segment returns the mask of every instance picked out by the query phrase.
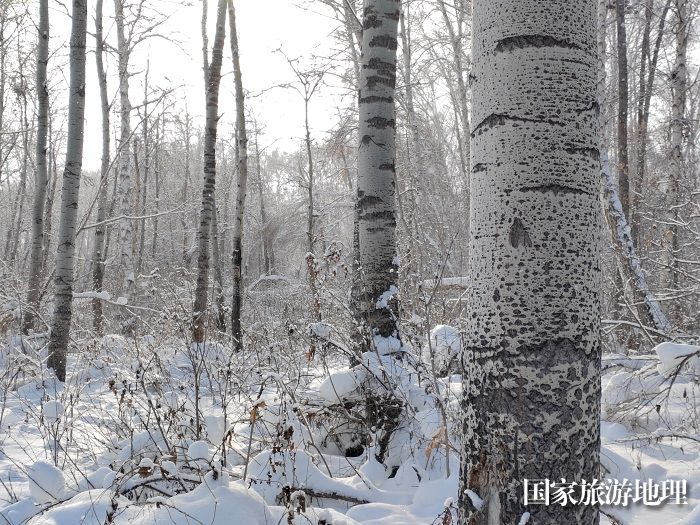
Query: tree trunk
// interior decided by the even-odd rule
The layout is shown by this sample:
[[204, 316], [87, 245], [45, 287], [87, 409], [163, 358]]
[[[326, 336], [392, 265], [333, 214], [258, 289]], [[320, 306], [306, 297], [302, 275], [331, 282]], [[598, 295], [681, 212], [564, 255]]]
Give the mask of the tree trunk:
[[66, 371], [67, 348], [69, 343], [72, 306], [74, 259], [80, 180], [82, 168], [83, 136], [85, 105], [85, 79], [87, 6], [87, 0], [72, 0], [72, 23], [70, 45], [70, 81], [68, 127], [66, 161], [63, 177], [59, 234], [56, 258], [54, 305], [54, 314], [51, 329], [48, 351], [49, 355], [47, 365], [53, 370], [60, 381], [65, 381]]
[[271, 275], [274, 271], [274, 255], [272, 237], [271, 225], [269, 224], [265, 205], [264, 190], [264, 183], [261, 164], [257, 130], [256, 129], [255, 142], [256, 165], [258, 193], [260, 204], [260, 214], [262, 229], [263, 242], [262, 249], [263, 247], [264, 270], [266, 275]]
[[[398, 267], [396, 228], [395, 139], [396, 132], [395, 109], [396, 56], [400, 2], [396, 0], [366, 0], [365, 5], [359, 100], [359, 120], [358, 185], [357, 204], [360, 263], [360, 304], [361, 316], [370, 333], [370, 340], [394, 338], [398, 343], [399, 332], [397, 299]], [[381, 344], [386, 352], [400, 350], [400, 344]]]
[[43, 256], [42, 251], [44, 243], [44, 212], [48, 180], [47, 159], [47, 142], [49, 99], [47, 77], [47, 67], [49, 56], [49, 17], [48, 0], [40, 0], [39, 7], [39, 16], [36, 81], [36, 86], [38, 102], [37, 117], [36, 148], [36, 170], [32, 219], [32, 230], [31, 255], [29, 276], [28, 306], [23, 321], [23, 333], [28, 333], [34, 326], [34, 319], [39, 306], [39, 298], [41, 286], [43, 279]]
[[[133, 198], [132, 161], [130, 147], [131, 131], [130, 114], [132, 109], [129, 97], [129, 64], [131, 48], [125, 32], [124, 5], [125, 0], [114, 0], [115, 6], [115, 19], [117, 31], [120, 111], [120, 137], [118, 146], [119, 164], [119, 179], [118, 190], [119, 212], [123, 217], [120, 222], [119, 233], [119, 257], [122, 275], [122, 284], [121, 295], [129, 301], [135, 280], [135, 271], [133, 247], [133, 221], [129, 218], [132, 214], [133, 208]], [[130, 329], [126, 320], [122, 318], [122, 329], [128, 333]]]
[[241, 321], [242, 299], [242, 247], [243, 225], [247, 187], [248, 165], [247, 137], [245, 115], [244, 96], [239, 56], [239, 47], [236, 26], [235, 9], [232, 0], [228, 0], [231, 47], [234, 76], [237, 118], [238, 150], [239, 159], [237, 174], [237, 188], [232, 239], [233, 248], [232, 255], [233, 268], [232, 275], [232, 293], [231, 326], [234, 344], [237, 351], [241, 351], [243, 347]]
[[193, 315], [192, 335], [194, 343], [201, 343], [205, 341], [207, 304], [208, 300], [208, 281], [210, 261], [210, 246], [211, 226], [214, 210], [216, 171], [216, 146], [218, 118], [218, 102], [226, 27], [225, 28], [227, 0], [219, 0], [218, 4], [215, 36], [212, 52], [212, 60], [208, 70], [209, 75], [207, 87], [205, 134], [204, 151], [204, 183], [198, 235], [198, 268]]
[[681, 201], [680, 188], [685, 173], [684, 144], [684, 132], [688, 125], [686, 120], [687, 78], [688, 10], [687, 0], [675, 0], [676, 15], [675, 42], [675, 58], [673, 70], [671, 74], [672, 100], [670, 128], [671, 141], [670, 168], [670, 177], [667, 202], [671, 210], [670, 243], [667, 247], [668, 253], [668, 264], [670, 275], [669, 283], [671, 290], [678, 291], [680, 265], [678, 260], [680, 254], [679, 232]]
[[617, 53], [618, 57], [618, 107], [617, 136], [618, 154], [617, 165], [620, 200], [626, 217], [631, 217], [630, 211], [629, 153], [628, 148], [628, 121], [629, 93], [627, 47], [626, 24], [625, 10], [626, 6], [626, 0], [616, 0]]
[[[660, 49], [664, 34], [665, 22], [672, 0], [666, 0], [663, 10], [659, 18], [659, 24], [653, 52], [648, 49], [650, 37], [647, 33], [650, 29], [650, 23], [653, 16], [653, 0], [647, 0], [645, 28], [643, 43], [642, 67], [640, 73], [640, 86], [638, 102], [637, 126], [638, 146], [635, 183], [635, 194], [642, 194], [646, 177], [646, 163], [649, 117], [651, 102]], [[644, 246], [639, 214], [639, 206], [634, 206], [634, 216], [630, 220], [633, 225], [632, 231], [633, 239], [638, 250], [642, 252]], [[645, 56], [649, 59], [648, 72], [645, 76]]]
[[[476, 524], [518, 523], [527, 510], [531, 523], [556, 523], [597, 524], [599, 515], [596, 506], [560, 505], [523, 506], [523, 479], [580, 480], [600, 479], [600, 286], [599, 235], [601, 224], [599, 196], [598, 107], [596, 92], [596, 4], [594, 0], [507, 0], [474, 3], [472, 104], [472, 187], [468, 301], [472, 309], [467, 319], [464, 350], [463, 439], [460, 497], [461, 523]], [[485, 504], [477, 510], [466, 490], [479, 494]]]
[[[98, 225], [95, 229], [92, 260], [93, 264], [92, 271], [93, 291], [100, 293], [103, 289], [104, 275], [105, 271], [104, 262], [105, 240], [106, 227], [105, 222], [107, 211], [107, 198], [108, 192], [107, 183], [109, 175], [110, 161], [110, 108], [107, 90], [107, 79], [104, 64], [104, 44], [102, 12], [103, 8], [103, 0], [97, 0], [95, 20], [96, 60], [97, 74], [99, 83], [102, 124], [102, 150], [98, 204], [96, 221]], [[103, 320], [102, 301], [97, 298], [92, 301], [93, 319], [93, 328], [98, 336], [103, 334]]]

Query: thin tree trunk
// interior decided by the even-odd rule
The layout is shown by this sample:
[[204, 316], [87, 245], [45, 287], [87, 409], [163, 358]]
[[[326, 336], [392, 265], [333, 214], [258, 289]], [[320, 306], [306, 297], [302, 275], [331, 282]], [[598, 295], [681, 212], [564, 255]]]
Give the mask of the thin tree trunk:
[[68, 127], [66, 161], [63, 177], [60, 223], [56, 259], [54, 303], [54, 314], [51, 329], [48, 351], [49, 355], [47, 365], [53, 370], [60, 381], [66, 381], [66, 371], [67, 350], [69, 342], [72, 311], [72, 303], [75, 243], [80, 182], [82, 168], [83, 136], [85, 105], [85, 79], [87, 8], [87, 0], [72, 0], [72, 23], [70, 45], [70, 81]]
[[256, 165], [258, 194], [260, 203], [260, 214], [262, 229], [263, 242], [262, 244], [263, 250], [264, 270], [266, 275], [271, 275], [274, 271], [274, 255], [271, 234], [271, 225], [269, 224], [265, 205], [265, 197], [263, 188], [264, 184], [263, 178], [258, 140], [258, 134], [256, 129], [255, 140]]
[[[120, 221], [119, 234], [119, 257], [122, 276], [121, 295], [129, 302], [135, 281], [135, 269], [133, 247], [133, 220], [129, 218], [132, 214], [133, 206], [132, 156], [129, 144], [131, 137], [131, 127], [130, 116], [132, 108], [129, 97], [129, 65], [131, 49], [125, 31], [124, 6], [125, 0], [114, 0], [115, 8], [115, 19], [117, 31], [120, 113], [120, 136], [118, 148], [119, 154], [119, 179], [118, 190], [119, 212], [124, 218]], [[122, 330], [128, 333], [132, 330], [129, 321], [122, 319]]]
[[234, 76], [237, 118], [238, 150], [239, 157], [237, 175], [237, 188], [232, 239], [233, 248], [232, 255], [232, 293], [231, 326], [234, 344], [237, 351], [241, 351], [243, 347], [241, 322], [242, 300], [242, 248], [243, 226], [248, 174], [248, 164], [247, 137], [245, 115], [244, 96], [239, 56], [239, 46], [236, 26], [235, 9], [232, 0], [228, 0], [231, 47]]
[[207, 89], [204, 153], [204, 183], [198, 235], [198, 267], [193, 314], [192, 334], [193, 342], [200, 343], [205, 341], [210, 257], [210, 240], [215, 201], [216, 165], [216, 146], [218, 118], [218, 102], [226, 27], [225, 28], [227, 0], [219, 0], [218, 4], [215, 36], [212, 52], [212, 60], [208, 70], [209, 74]]
[[47, 76], [47, 68], [49, 56], [49, 17], [48, 0], [39, 0], [39, 15], [36, 81], [36, 88], [38, 101], [36, 143], [36, 168], [32, 222], [32, 234], [30, 268], [28, 281], [29, 287], [27, 300], [28, 306], [23, 319], [23, 333], [27, 334], [34, 326], [35, 315], [39, 307], [39, 298], [43, 276], [43, 256], [42, 251], [44, 244], [44, 213], [48, 180], [47, 157], [47, 143], [49, 98]]
[[[103, 0], [97, 0], [96, 6], [95, 25], [96, 29], [95, 34], [96, 46], [95, 50], [97, 73], [99, 84], [102, 125], [102, 150], [98, 204], [96, 221], [98, 225], [95, 229], [93, 248], [92, 286], [94, 291], [98, 293], [103, 291], [103, 286], [105, 270], [104, 263], [105, 242], [107, 205], [109, 168], [110, 164], [110, 108], [107, 90], [107, 79], [104, 64]], [[92, 301], [93, 319], [93, 328], [98, 336], [103, 334], [103, 318], [102, 301], [97, 298]]]
[[[647, 0], [649, 3], [646, 9], [645, 35], [643, 45], [642, 68], [640, 72], [640, 88], [638, 104], [637, 132], [638, 138], [638, 147], [635, 184], [635, 193], [641, 195], [643, 191], [646, 177], [646, 163], [648, 136], [649, 115], [655, 77], [661, 45], [663, 39], [666, 17], [671, 5], [672, 0], [666, 0], [663, 10], [659, 18], [659, 24], [653, 52], [645, 51], [649, 44], [646, 32], [653, 14], [653, 0]], [[633, 224], [633, 239], [638, 250], [642, 251], [643, 247], [641, 227], [639, 213], [639, 206], [634, 206], [634, 217], [630, 220]], [[648, 66], [648, 77], [645, 82], [644, 54], [651, 59]]]
[[[144, 108], [143, 115], [142, 132], [143, 180], [141, 196], [141, 202], [139, 208], [141, 216], [145, 216], [147, 207], [149, 177], [150, 171], [150, 146], [149, 123], [148, 83], [150, 66], [150, 60], [147, 61], [144, 84], [144, 100], [143, 104]], [[142, 218], [140, 228], [140, 232], [139, 247], [137, 251], [137, 274], [140, 274], [142, 269], [144, 256], [145, 246], [146, 220]]]
[[[462, 523], [471, 525], [517, 523], [527, 511], [532, 523], [592, 525], [600, 520], [596, 506], [523, 506], [523, 479], [578, 480], [600, 479], [600, 284], [599, 235], [601, 224], [599, 196], [598, 107], [596, 92], [596, 2], [592, 0], [508, 0], [474, 3], [473, 35], [471, 220], [468, 301], [472, 308], [466, 322], [463, 362], [465, 366], [462, 405], [464, 430], [459, 494]], [[484, 505], [477, 508], [466, 491], [480, 495]]]
[[687, 0], [675, 0], [676, 15], [675, 42], [675, 56], [674, 67], [671, 75], [672, 99], [670, 130], [671, 139], [670, 174], [668, 201], [672, 211], [671, 216], [669, 256], [670, 286], [672, 290], [678, 291], [680, 265], [678, 260], [680, 255], [679, 231], [681, 202], [680, 186], [685, 174], [684, 141], [684, 132], [688, 126], [686, 119], [687, 81], [688, 8]]
[[625, 10], [626, 6], [626, 0], [616, 0], [617, 51], [618, 57], [618, 110], [617, 133], [618, 156], [617, 165], [620, 200], [626, 217], [631, 217], [630, 210], [629, 154], [628, 145], [628, 121], [629, 93], [627, 47], [626, 24]]

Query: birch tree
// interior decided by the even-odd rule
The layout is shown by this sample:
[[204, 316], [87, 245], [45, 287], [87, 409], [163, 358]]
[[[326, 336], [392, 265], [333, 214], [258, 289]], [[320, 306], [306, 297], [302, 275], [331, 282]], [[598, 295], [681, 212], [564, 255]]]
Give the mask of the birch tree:
[[[518, 523], [526, 510], [532, 523], [598, 523], [598, 509], [593, 506], [522, 506], [522, 480], [548, 478], [574, 481], [599, 479], [600, 351], [600, 272], [598, 249], [601, 222], [598, 198], [598, 107], [596, 93], [596, 6], [594, 0], [507, 0], [500, 2], [475, 2], [473, 27], [471, 222], [468, 309], [464, 349], [463, 438], [460, 497], [461, 523], [480, 524]], [[471, 490], [484, 500], [483, 506], [476, 507], [466, 491]]]
[[23, 319], [23, 330], [25, 334], [33, 327], [36, 311], [39, 306], [39, 297], [43, 273], [43, 256], [42, 251], [44, 243], [44, 210], [48, 180], [47, 157], [47, 143], [49, 100], [47, 73], [47, 68], [49, 56], [49, 17], [48, 0], [40, 0], [39, 9], [38, 39], [36, 69], [36, 89], [38, 102], [37, 117], [35, 183], [32, 213], [32, 226], [31, 253], [29, 277], [28, 308]]
[[128, 301], [135, 281], [133, 245], [133, 227], [131, 218], [133, 206], [132, 158], [129, 146], [132, 134], [130, 117], [132, 108], [129, 96], [129, 64], [131, 52], [131, 34], [127, 34], [124, 9], [126, 0], [114, 0], [115, 10], [115, 21], [117, 32], [117, 42], [119, 85], [120, 117], [120, 133], [118, 145], [119, 165], [119, 177], [118, 190], [119, 212], [122, 216], [119, 228], [119, 258], [122, 275], [121, 293]]
[[243, 347], [241, 319], [242, 301], [242, 250], [243, 226], [247, 188], [248, 170], [248, 142], [245, 117], [245, 104], [239, 54], [239, 47], [236, 23], [235, 7], [232, 0], [228, 0], [230, 35], [230, 41], [233, 65], [237, 117], [236, 121], [237, 135], [238, 165], [236, 187], [237, 188], [232, 237], [232, 292], [231, 325], [233, 339], [236, 350], [241, 351]]
[[[398, 341], [399, 333], [397, 299], [398, 265], [396, 231], [395, 145], [396, 138], [395, 95], [398, 26], [400, 6], [399, 0], [366, 0], [364, 10], [363, 32], [359, 97], [359, 131], [357, 213], [359, 241], [360, 291], [360, 312], [372, 339], [379, 339]], [[381, 345], [387, 351], [397, 351], [399, 344]]]
[[70, 81], [67, 150], [62, 186], [60, 220], [54, 282], [54, 314], [50, 333], [48, 367], [54, 370], [59, 381], [65, 381], [67, 352], [69, 342], [72, 311], [72, 300], [74, 272], [74, 260], [78, 204], [82, 163], [85, 102], [85, 81], [87, 0], [72, 0], [72, 20], [70, 46]]
[[[193, 315], [192, 335], [194, 343], [202, 343], [205, 338], [207, 303], [208, 299], [208, 283], [210, 260], [210, 240], [212, 229], [212, 222], [214, 215], [214, 198], [216, 178], [216, 147], [218, 120], [218, 102], [226, 27], [225, 28], [227, 0], [219, 0], [218, 4], [215, 35], [212, 51], [212, 59], [208, 69], [204, 155], [204, 184], [202, 196], [202, 206], [200, 214], [198, 238], [198, 268]], [[214, 242], [218, 242], [215, 235]]]
[[[92, 277], [93, 291], [102, 292], [105, 272], [104, 261], [106, 225], [104, 223], [107, 213], [107, 182], [110, 166], [110, 105], [107, 90], [107, 78], [104, 63], [103, 6], [103, 0], [97, 0], [96, 7], [95, 22], [96, 64], [100, 95], [102, 151], [100, 173], [100, 181], [97, 214], [96, 221], [98, 225], [95, 229], [92, 260]], [[102, 301], [97, 298], [92, 301], [93, 313], [93, 327], [98, 335], [102, 334], [103, 320]]]

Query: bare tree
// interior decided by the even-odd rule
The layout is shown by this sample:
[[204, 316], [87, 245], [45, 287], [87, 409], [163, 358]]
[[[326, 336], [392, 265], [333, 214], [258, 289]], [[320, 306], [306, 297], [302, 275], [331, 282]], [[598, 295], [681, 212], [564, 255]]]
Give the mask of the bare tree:
[[79, 192], [82, 167], [83, 139], [86, 82], [85, 77], [87, 14], [87, 0], [72, 0], [72, 21], [70, 47], [70, 84], [67, 149], [61, 196], [61, 206], [59, 234], [56, 258], [54, 305], [54, 315], [50, 333], [48, 366], [55, 371], [57, 378], [65, 382], [66, 370], [67, 348], [69, 343], [72, 312], [73, 274]]
[[38, 101], [36, 143], [36, 158], [34, 198], [32, 213], [32, 228], [31, 255], [29, 275], [28, 307], [23, 320], [23, 330], [26, 334], [34, 326], [34, 319], [39, 306], [39, 297], [43, 275], [44, 217], [44, 211], [48, 179], [47, 156], [47, 144], [49, 99], [47, 73], [47, 68], [49, 56], [49, 19], [48, 0], [40, 0], [39, 7], [39, 16], [36, 77], [36, 88]]
[[236, 202], [234, 214], [232, 240], [233, 245], [232, 254], [232, 291], [231, 324], [232, 335], [235, 347], [239, 351], [243, 349], [241, 318], [242, 306], [242, 245], [245, 205], [247, 190], [248, 168], [248, 142], [245, 117], [245, 95], [243, 91], [242, 75], [239, 56], [239, 45], [236, 24], [236, 18], [233, 0], [228, 0], [230, 35], [230, 41], [233, 65], [237, 116], [236, 120], [238, 161], [236, 188]]
[[218, 102], [226, 27], [225, 28], [227, 0], [219, 0], [218, 4], [215, 35], [212, 51], [212, 59], [208, 69], [204, 155], [204, 183], [198, 235], [198, 270], [193, 311], [192, 338], [195, 343], [201, 343], [205, 340], [208, 293], [208, 281], [210, 261], [210, 239], [212, 228], [212, 220], [214, 213], [214, 200], [216, 177], [216, 145], [218, 121]]

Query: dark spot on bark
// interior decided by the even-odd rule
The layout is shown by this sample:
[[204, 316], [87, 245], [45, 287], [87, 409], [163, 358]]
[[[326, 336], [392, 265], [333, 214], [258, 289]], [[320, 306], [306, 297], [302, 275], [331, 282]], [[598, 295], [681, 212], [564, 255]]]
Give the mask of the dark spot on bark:
[[499, 289], [497, 288], [494, 290], [493, 297], [494, 302], [499, 302], [501, 298]]
[[389, 103], [393, 103], [394, 101], [393, 97], [386, 97], [380, 96], [373, 95], [366, 97], [359, 97], [359, 104], [368, 103], [376, 103], [380, 102]]
[[522, 117], [511, 115], [493, 113], [482, 120], [474, 129], [471, 134], [472, 137], [476, 137], [477, 133], [481, 133], [483, 128], [489, 129], [495, 126], [504, 125], [506, 121], [517, 122], [542, 123], [562, 127], [567, 125], [563, 122], [551, 119], [539, 118]]
[[387, 119], [380, 117], [372, 117], [366, 121], [369, 127], [380, 129], [384, 129], [388, 128], [395, 129], [395, 120], [391, 119]]
[[485, 172], [487, 171], [487, 165], [484, 163], [476, 163], [472, 168], [472, 173], [476, 173]]
[[518, 189], [522, 192], [552, 193], [556, 195], [561, 194], [590, 194], [582, 189], [567, 186], [556, 183], [548, 183], [540, 185], [528, 187], [522, 187]]
[[378, 168], [379, 170], [386, 171], [395, 171], [395, 164], [391, 163], [384, 163], [386, 164], [381, 164]]
[[553, 47], [576, 50], [583, 50], [580, 46], [572, 42], [566, 40], [547, 35], [534, 34], [532, 35], [518, 35], [506, 38], [498, 41], [495, 50], [497, 53], [502, 52], [509, 52], [516, 49]]
[[389, 35], [378, 35], [371, 39], [369, 43], [369, 47], [380, 47], [392, 50], [396, 50], [398, 46], [396, 38]]
[[515, 218], [511, 227], [510, 232], [509, 239], [512, 247], [516, 248], [523, 247], [532, 247], [532, 242], [528, 232], [519, 218]]
[[570, 154], [578, 154], [590, 157], [591, 158], [596, 161], [599, 161], [600, 155], [598, 148], [592, 147], [576, 147], [570, 146], [572, 147], [566, 147], [565, 151]]

